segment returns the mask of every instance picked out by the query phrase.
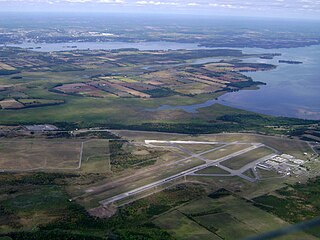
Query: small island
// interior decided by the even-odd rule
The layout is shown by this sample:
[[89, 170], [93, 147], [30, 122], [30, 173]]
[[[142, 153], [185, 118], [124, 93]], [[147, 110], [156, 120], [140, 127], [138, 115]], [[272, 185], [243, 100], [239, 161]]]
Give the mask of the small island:
[[279, 60], [279, 63], [294, 64], [301, 64], [304, 62], [298, 61], [284, 60]]
[[260, 59], [265, 59], [270, 60], [277, 56], [281, 56], [283, 54], [279, 53], [275, 53], [271, 54], [264, 54], [260, 56]]

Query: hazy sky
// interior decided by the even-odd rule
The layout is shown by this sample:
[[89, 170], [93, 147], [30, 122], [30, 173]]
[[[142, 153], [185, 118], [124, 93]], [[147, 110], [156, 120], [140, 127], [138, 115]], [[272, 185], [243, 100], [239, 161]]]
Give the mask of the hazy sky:
[[320, 0], [246, 0], [242, 1], [238, 0], [154, 0], [0, 0], [0, 11], [89, 11], [122, 12], [173, 13], [184, 13], [213, 15], [234, 15], [257, 16], [267, 17], [274, 16], [285, 17], [320, 18]]

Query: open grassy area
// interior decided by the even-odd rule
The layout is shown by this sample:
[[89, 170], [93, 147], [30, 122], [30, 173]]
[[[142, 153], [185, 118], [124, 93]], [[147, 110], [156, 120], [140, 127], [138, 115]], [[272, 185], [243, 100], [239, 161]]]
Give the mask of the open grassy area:
[[[269, 194], [264, 195], [260, 197], [253, 199], [256, 205], [260, 208], [266, 211], [270, 212], [287, 221], [291, 223], [298, 223], [306, 220], [311, 219], [318, 217], [320, 213], [319, 209], [320, 179], [318, 178], [309, 180], [307, 183], [301, 184], [294, 184], [275, 191]], [[308, 232], [319, 238], [320, 236], [320, 229], [319, 227], [312, 229]]]
[[226, 174], [230, 173], [218, 167], [212, 166], [210, 167], [208, 167], [202, 170], [195, 172], [197, 174]]
[[[240, 239], [270, 231], [283, 227], [288, 226], [288, 223], [273, 215], [259, 209], [255, 207], [252, 203], [245, 200], [229, 194], [223, 194], [222, 193], [213, 194], [209, 197], [200, 199], [178, 208], [176, 211], [165, 214], [156, 219], [155, 223], [164, 228], [169, 230], [175, 237], [178, 234], [183, 234], [182, 229], [196, 223], [204, 229], [202, 230], [209, 230], [221, 239]], [[292, 240], [300, 238], [301, 239], [317, 239], [312, 236], [304, 233], [297, 233], [297, 234], [280, 239], [288, 239]], [[196, 231], [200, 232], [199, 226]]]
[[76, 169], [79, 164], [81, 148], [81, 142], [62, 141], [64, 142], [54, 141], [28, 140], [20, 140], [14, 141], [0, 140], [0, 168], [4, 170], [15, 170], [20, 171], [25, 170], [40, 169], [46, 170], [55, 169], [57, 170], [62, 169]]
[[221, 238], [201, 226], [184, 215], [178, 211], [173, 211], [160, 217], [155, 220], [154, 223], [158, 226], [164, 229], [170, 233], [171, 235], [177, 239], [192, 239], [217, 240], [221, 239]]
[[258, 172], [262, 179], [274, 178], [281, 177], [281, 175], [275, 171], [270, 170], [258, 169]]
[[218, 235], [223, 237], [223, 239], [233, 239], [237, 238], [239, 239], [243, 238], [247, 236], [254, 235], [256, 234], [256, 232], [248, 228], [246, 225], [234, 218], [230, 215], [226, 213], [218, 213], [216, 214], [209, 214], [204, 216], [194, 217], [195, 221], [209, 229], [214, 232]]
[[206, 151], [209, 150], [220, 147], [221, 146], [223, 145], [219, 144], [180, 144], [180, 146], [194, 153], [201, 153]]
[[240, 155], [236, 157], [234, 157], [221, 163], [222, 165], [235, 170], [239, 169], [244, 166], [254, 161], [271, 154], [275, 152], [274, 151], [268, 148], [264, 147], [260, 147], [260, 148], [255, 149], [246, 153]]
[[202, 156], [210, 160], [215, 160], [231, 154], [238, 151], [245, 149], [251, 146], [250, 144], [231, 144], [233, 145], [228, 145], [222, 148], [208, 153]]
[[82, 162], [81, 167], [81, 171], [95, 173], [93, 172], [100, 173], [104, 173], [110, 171], [111, 171], [110, 158], [109, 144], [109, 140], [97, 139], [98, 140], [93, 139], [85, 142], [83, 148]]

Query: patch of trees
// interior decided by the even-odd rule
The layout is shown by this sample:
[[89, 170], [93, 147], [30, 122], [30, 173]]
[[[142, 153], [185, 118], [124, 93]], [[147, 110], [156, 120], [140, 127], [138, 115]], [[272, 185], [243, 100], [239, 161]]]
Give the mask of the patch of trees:
[[307, 120], [294, 118], [278, 117], [273, 117], [256, 114], [234, 114], [232, 115], [225, 115], [218, 118], [218, 120], [224, 121], [227, 122], [232, 122], [240, 124], [257, 125], [263, 125], [261, 126], [270, 125], [282, 126], [293, 125], [308, 125], [317, 123], [320, 121], [311, 120]]
[[131, 153], [130, 149], [127, 149], [128, 146], [126, 141], [124, 141], [110, 140], [109, 143], [110, 159], [113, 171], [121, 170], [127, 168], [131, 167], [135, 165], [144, 166], [150, 165], [155, 163], [156, 159], [159, 155], [159, 152], [149, 152], [148, 154], [144, 155], [135, 155]]
[[10, 75], [20, 73], [20, 71], [18, 70], [0, 70], [0, 75]]
[[144, 90], [143, 92], [147, 94], [151, 95], [152, 98], [156, 98], [165, 97], [171, 96], [177, 94], [176, 92], [170, 89], [166, 88], [158, 88], [156, 89]]
[[49, 240], [47, 239], [54, 240], [103, 240], [106, 238], [96, 237], [91, 235], [81, 234], [77, 234], [65, 231], [58, 229], [54, 229], [56, 230], [46, 231], [25, 232], [16, 232], [5, 235], [13, 240]]
[[36, 185], [44, 185], [57, 184], [57, 180], [65, 179], [73, 177], [77, 177], [79, 175], [74, 174], [54, 173], [47, 173], [37, 172], [39, 173], [22, 174], [2, 173], [0, 174], [1, 184], [14, 185], [18, 186], [21, 185], [29, 185], [27, 184]]
[[246, 88], [257, 85], [266, 85], [266, 84], [262, 82], [248, 81], [243, 81], [239, 82], [233, 82], [228, 84], [228, 86], [235, 87], [240, 88], [238, 89], [245, 88]]

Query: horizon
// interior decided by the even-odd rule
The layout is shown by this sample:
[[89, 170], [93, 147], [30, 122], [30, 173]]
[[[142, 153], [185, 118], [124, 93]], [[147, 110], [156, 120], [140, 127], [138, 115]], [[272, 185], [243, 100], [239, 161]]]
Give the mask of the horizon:
[[139, 17], [159, 19], [166, 19], [175, 18], [186, 19], [192, 20], [192, 19], [215, 20], [231, 20], [233, 19], [247, 21], [251, 21], [255, 20], [269, 22], [278, 21], [283, 23], [300, 21], [314, 23], [320, 22], [320, 18], [306, 17], [295, 17], [293, 16], [284, 18], [279, 16], [256, 16], [224, 14], [206, 14], [190, 13], [186, 13], [176, 12], [178, 13], [169, 12], [165, 13], [165, 12], [150, 13], [143, 11], [4, 11], [0, 9], [1, 14], [0, 18], [6, 16], [18, 18], [30, 17], [31, 16], [36, 18], [39, 17], [69, 17], [81, 16], [96, 17], [108, 17], [112, 16], [119, 17], [125, 17], [132, 18]]
[[69, 13], [111, 13], [136, 14], [179, 15], [219, 17], [228, 17], [232, 16], [239, 17], [251, 17], [283, 19], [303, 19], [320, 20], [320, 1], [316, 0], [296, 0], [292, 1], [286, 0], [274, 0], [267, 3], [261, 0], [257, 1], [249, 0], [245, 2], [237, 0], [216, 1], [198, 0], [183, 1], [181, 0], [148, 1], [132, 0], [47, 0], [43, 1], [37, 0], [17, 0], [13, 1], [5, 0], [0, 0], [0, 12], [5, 13]]

